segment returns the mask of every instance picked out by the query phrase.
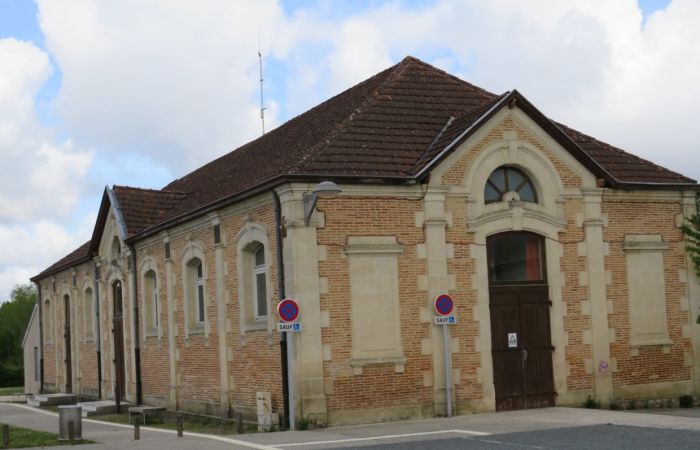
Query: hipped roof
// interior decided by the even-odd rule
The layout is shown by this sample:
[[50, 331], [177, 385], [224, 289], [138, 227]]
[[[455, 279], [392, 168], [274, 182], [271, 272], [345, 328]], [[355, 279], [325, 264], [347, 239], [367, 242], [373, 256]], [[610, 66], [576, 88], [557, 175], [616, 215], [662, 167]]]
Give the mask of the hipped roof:
[[410, 56], [397, 64], [322, 103], [264, 135], [172, 182], [159, 191], [114, 185], [115, 201], [104, 197], [91, 245], [87, 243], [34, 278], [37, 279], [88, 259], [94, 251], [111, 203], [118, 203], [125, 225], [127, 242], [131, 242], [220, 206], [269, 189], [286, 181], [331, 179], [341, 182], [370, 183], [413, 183], [422, 181], [431, 169], [503, 107], [515, 105], [528, 114], [561, 145], [608, 186], [621, 189], [670, 188], [696, 188], [695, 180], [664, 168], [547, 118], [516, 90], [497, 95], [462, 80]]

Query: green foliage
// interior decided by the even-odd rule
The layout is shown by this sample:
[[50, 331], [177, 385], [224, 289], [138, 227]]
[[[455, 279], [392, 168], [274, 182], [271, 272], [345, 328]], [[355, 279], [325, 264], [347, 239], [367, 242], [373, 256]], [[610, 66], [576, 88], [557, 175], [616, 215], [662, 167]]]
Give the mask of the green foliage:
[[700, 191], [696, 195], [696, 213], [687, 220], [681, 227], [686, 239], [686, 249], [695, 267], [696, 274], [700, 279]]
[[11, 293], [11, 300], [0, 305], [0, 387], [6, 387], [24, 385], [22, 340], [36, 301], [36, 291], [33, 285], [29, 284], [16, 286]]
[[297, 430], [302, 431], [308, 430], [310, 426], [310, 422], [308, 418], [302, 416], [297, 422], [296, 427]]
[[694, 405], [694, 401], [692, 396], [687, 394], [679, 397], [679, 407], [684, 408], [692, 408]]
[[601, 405], [600, 404], [599, 402], [594, 399], [590, 396], [589, 396], [583, 404], [584, 407], [590, 409], [599, 409]]
[[[58, 435], [53, 433], [32, 430], [20, 427], [10, 426], [9, 430], [10, 434], [10, 446], [6, 448], [17, 448], [40, 447], [70, 445], [93, 444], [96, 442], [94, 441], [86, 439], [75, 441], [71, 444], [67, 442], [58, 440]], [[0, 448], [4, 448], [2, 444], [0, 441]]]
[[620, 410], [621, 408], [621, 407], [617, 402], [613, 401], [612, 401], [609, 406], [609, 409], [612, 410]]
[[625, 409], [632, 410], [636, 410], [637, 408], [637, 406], [636, 401], [632, 400], [630, 400], [627, 405], [627, 408]]

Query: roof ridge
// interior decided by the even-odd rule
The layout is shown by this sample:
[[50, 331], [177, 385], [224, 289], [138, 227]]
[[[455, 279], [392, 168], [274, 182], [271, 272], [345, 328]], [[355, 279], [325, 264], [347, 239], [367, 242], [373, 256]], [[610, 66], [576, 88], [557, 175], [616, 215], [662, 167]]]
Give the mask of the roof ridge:
[[174, 194], [188, 195], [188, 193], [183, 191], [168, 190], [168, 191], [162, 189], [146, 188], [138, 187], [134, 186], [120, 185], [113, 184], [112, 189], [118, 188], [123, 189], [127, 189], [140, 191], [151, 192], [169, 195]]
[[493, 97], [499, 97], [499, 95], [491, 92], [479, 86], [475, 85], [460, 78], [444, 70], [439, 68], [419, 59], [409, 55], [403, 60], [410, 59], [419, 64], [429, 68], [438, 72], [444, 76], [460, 83], [467, 86], [472, 89], [476, 90]]
[[[365, 110], [381, 96], [381, 91], [390, 84], [397, 80], [409, 65], [419, 60], [411, 56], [407, 56], [401, 61], [393, 66], [366, 80], [366, 82], [380, 75], [389, 72], [384, 80], [379, 83], [373, 91], [369, 93], [363, 101], [340, 123], [335, 127], [324, 137], [319, 140], [314, 146], [310, 148], [307, 155], [291, 168], [291, 170], [300, 170], [307, 163], [315, 160], [332, 139], [347, 129], [347, 128], [359, 114]], [[352, 87], [339, 94], [349, 91]]]

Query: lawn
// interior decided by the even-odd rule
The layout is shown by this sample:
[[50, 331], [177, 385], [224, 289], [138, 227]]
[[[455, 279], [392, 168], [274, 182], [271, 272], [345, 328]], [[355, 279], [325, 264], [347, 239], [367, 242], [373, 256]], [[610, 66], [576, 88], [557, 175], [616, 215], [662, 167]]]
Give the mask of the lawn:
[[18, 387], [1, 387], [0, 390], [0, 396], [5, 396], [22, 394], [24, 393], [24, 389], [23, 385]]
[[[183, 428], [184, 432], [224, 435], [236, 434], [236, 423], [232, 420], [222, 420], [217, 418], [201, 417], [186, 415], [183, 421]], [[128, 422], [128, 414], [123, 413], [119, 414], [109, 414], [90, 417], [92, 419], [109, 422], [127, 424]], [[172, 417], [166, 417], [163, 421], [158, 421], [149, 419], [146, 426], [165, 429], [176, 430], [176, 420]], [[244, 432], [249, 432], [257, 430], [257, 426], [244, 425]]]
[[[31, 430], [25, 428], [10, 426], [10, 447], [2, 447], [2, 441], [0, 441], [0, 448], [17, 448], [38, 447], [42, 447], [64, 445], [69, 445], [68, 442], [58, 440], [58, 435], [53, 433], [43, 432]], [[92, 444], [96, 441], [84, 440], [74, 442], [73, 445], [86, 444]]]

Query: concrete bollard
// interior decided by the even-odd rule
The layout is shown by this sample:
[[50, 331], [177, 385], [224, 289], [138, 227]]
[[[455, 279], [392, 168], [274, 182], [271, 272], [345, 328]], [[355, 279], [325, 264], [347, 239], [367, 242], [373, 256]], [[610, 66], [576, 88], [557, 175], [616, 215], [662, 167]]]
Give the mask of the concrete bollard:
[[136, 420], [134, 422], [134, 440], [140, 440], [140, 418], [136, 416]]
[[65, 441], [82, 440], [82, 407], [77, 405], [63, 405], [59, 407], [59, 441]]
[[5, 424], [2, 424], [2, 445], [4, 448], [8, 448], [10, 444], [10, 436], [9, 425]]
[[183, 415], [179, 413], [177, 416], [177, 435], [179, 438], [183, 437]]

